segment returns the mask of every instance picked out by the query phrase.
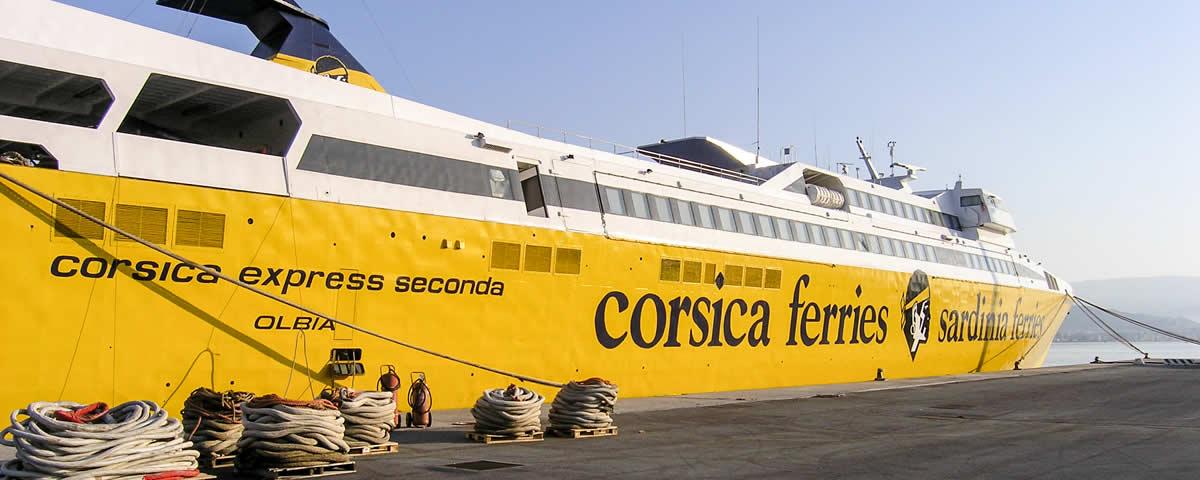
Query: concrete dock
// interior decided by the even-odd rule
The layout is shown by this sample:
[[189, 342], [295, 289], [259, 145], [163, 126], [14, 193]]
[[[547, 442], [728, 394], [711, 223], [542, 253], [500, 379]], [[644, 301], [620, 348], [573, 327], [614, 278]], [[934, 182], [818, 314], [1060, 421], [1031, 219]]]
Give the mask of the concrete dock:
[[[485, 445], [468, 442], [463, 435], [471, 426], [450, 424], [471, 420], [466, 411], [435, 412], [435, 429], [397, 431], [392, 438], [402, 445], [398, 454], [358, 459], [358, 473], [337, 478], [444, 477], [485, 474], [490, 477], [641, 478], [817, 477], [822, 478], [1198, 478], [1200, 466], [1200, 369], [1121, 365], [1067, 367], [882, 382], [622, 400], [617, 413], [620, 436], [573, 440], [549, 438], [539, 443]], [[481, 461], [500, 462], [483, 471], [451, 466]]]

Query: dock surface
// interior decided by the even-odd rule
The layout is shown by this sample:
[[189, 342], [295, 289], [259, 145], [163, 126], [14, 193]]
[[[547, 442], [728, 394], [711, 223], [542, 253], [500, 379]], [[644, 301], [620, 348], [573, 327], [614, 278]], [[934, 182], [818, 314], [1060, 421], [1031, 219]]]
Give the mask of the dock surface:
[[884, 382], [624, 400], [616, 418], [620, 436], [583, 439], [549, 439], [538, 443], [491, 445], [469, 443], [463, 434], [470, 426], [448, 426], [465, 412], [434, 413], [438, 428], [395, 432], [393, 439], [401, 444], [398, 454], [358, 459], [358, 473], [338, 478], [374, 478], [455, 477], [480, 473], [499, 478], [560, 476], [566, 478], [674, 478], [789, 477], [812, 478], [1197, 478], [1200, 461], [1200, 369], [1113, 365], [1099, 367], [1085, 366]]

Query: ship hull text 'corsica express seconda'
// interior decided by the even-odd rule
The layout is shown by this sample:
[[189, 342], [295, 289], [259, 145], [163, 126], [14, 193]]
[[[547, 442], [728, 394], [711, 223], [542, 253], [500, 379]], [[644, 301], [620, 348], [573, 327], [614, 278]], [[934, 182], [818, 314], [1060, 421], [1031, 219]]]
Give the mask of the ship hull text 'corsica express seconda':
[[[6, 237], [0, 280], [6, 286], [0, 364], [23, 374], [0, 392], [0, 408], [11, 410], [35, 400], [162, 400], [173, 411], [196, 386], [307, 397], [330, 383], [371, 389], [381, 368], [426, 372], [442, 409], [468, 407], [483, 389], [506, 383], [506, 378], [391, 343], [347, 325], [504, 370], [557, 380], [602, 376], [620, 385], [622, 396], [647, 396], [855, 381], [949, 374], [1039, 366], [1068, 308], [1068, 287], [1014, 248], [1014, 222], [997, 196], [976, 187], [914, 192], [908, 185], [919, 168], [901, 165], [907, 175], [879, 176], [863, 148], [870, 179], [798, 163], [778, 163], [704, 136], [626, 148], [482, 122], [389, 95], [332, 36], [325, 22], [288, 1], [208, 2], [202, 14], [248, 25], [262, 42], [251, 57], [50, 1], [0, 0], [8, 18], [0, 28], [0, 232]], [[150, 248], [36, 194], [35, 190], [150, 243]], [[214, 271], [321, 314], [325, 319], [216, 277]], [[187, 9], [186, 1], [161, 0], [163, 6]], [[197, 262], [189, 265], [154, 248]]]

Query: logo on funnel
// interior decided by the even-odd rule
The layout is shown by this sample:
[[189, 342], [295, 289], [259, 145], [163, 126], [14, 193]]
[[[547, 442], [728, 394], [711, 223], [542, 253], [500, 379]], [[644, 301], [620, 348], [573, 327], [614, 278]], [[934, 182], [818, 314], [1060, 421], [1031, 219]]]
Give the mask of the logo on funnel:
[[910, 357], [914, 360], [921, 345], [927, 343], [929, 335], [931, 293], [927, 274], [917, 269], [911, 276], [903, 301], [903, 321], [902, 326], [909, 350]]

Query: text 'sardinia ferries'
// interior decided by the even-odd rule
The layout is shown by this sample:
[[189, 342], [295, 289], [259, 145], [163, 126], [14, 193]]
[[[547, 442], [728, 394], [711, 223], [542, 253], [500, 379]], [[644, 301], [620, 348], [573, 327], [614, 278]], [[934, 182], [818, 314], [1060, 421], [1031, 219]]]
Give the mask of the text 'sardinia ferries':
[[[202, 14], [248, 25], [261, 42], [252, 57], [49, 1], [0, 0], [8, 17], [0, 29], [0, 172], [167, 250], [331, 317], [433, 350], [541, 378], [568, 379], [601, 374], [621, 385], [622, 395], [643, 396], [870, 380], [881, 368], [890, 379], [1039, 366], [1067, 310], [1068, 287], [1013, 248], [1014, 221], [996, 195], [975, 187], [913, 192], [909, 175], [880, 177], [868, 161], [869, 181], [799, 163], [773, 163], [711, 138], [693, 137], [628, 149], [590, 148], [496, 126], [388, 95], [331, 34], [325, 22], [289, 1], [158, 1], [168, 7], [204, 6]], [[42, 399], [164, 399], [172, 410], [198, 385], [305, 397], [325, 384], [370, 385], [384, 365], [426, 372], [443, 408], [466, 407], [482, 390], [508, 381], [502, 377], [405, 349], [250, 292], [115, 233], [6, 180], [0, 180], [0, 230], [7, 239], [0, 274], [5, 335], [0, 336], [0, 365], [30, 374], [0, 390], [0, 410]]]

